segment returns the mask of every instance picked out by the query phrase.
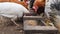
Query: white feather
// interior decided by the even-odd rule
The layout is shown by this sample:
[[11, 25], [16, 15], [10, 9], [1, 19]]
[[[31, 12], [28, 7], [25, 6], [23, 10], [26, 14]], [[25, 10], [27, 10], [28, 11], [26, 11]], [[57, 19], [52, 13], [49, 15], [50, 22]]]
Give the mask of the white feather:
[[11, 2], [4, 2], [0, 3], [0, 15], [11, 18], [18, 17], [16, 16], [21, 17], [22, 17], [23, 13], [29, 13], [29, 11], [23, 6], [19, 4]]

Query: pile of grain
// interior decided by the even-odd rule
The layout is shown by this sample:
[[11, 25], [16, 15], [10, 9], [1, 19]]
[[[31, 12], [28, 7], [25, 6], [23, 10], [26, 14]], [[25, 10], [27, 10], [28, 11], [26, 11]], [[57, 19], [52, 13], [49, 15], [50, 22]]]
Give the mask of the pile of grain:
[[36, 26], [38, 22], [35, 20], [25, 20], [24, 23], [25, 26], [29, 26], [27, 25], [32, 26]]

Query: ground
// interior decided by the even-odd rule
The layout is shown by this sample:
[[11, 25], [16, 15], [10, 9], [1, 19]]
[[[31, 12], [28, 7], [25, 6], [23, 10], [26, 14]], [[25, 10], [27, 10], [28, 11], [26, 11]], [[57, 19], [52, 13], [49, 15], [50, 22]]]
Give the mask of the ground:
[[[18, 24], [20, 25], [19, 28], [17, 27], [16, 26], [13, 22], [10, 22], [12, 21], [8, 18], [1, 16], [0, 17], [0, 34], [24, 34], [22, 32], [22, 24]], [[19, 29], [20, 27], [21, 29]]]
[[[17, 29], [15, 25], [11, 26], [4, 26], [0, 27], [0, 34], [23, 34], [22, 30]], [[21, 25], [20, 27], [22, 27]]]

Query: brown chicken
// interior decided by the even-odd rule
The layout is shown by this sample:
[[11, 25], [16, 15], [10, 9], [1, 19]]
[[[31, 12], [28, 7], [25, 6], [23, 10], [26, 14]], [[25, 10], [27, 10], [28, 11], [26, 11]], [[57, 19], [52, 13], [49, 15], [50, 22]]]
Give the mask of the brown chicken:
[[17, 2], [22, 5], [26, 8], [28, 9], [28, 6], [26, 2], [22, 1], [23, 2]]
[[35, 6], [44, 7], [45, 5], [45, 0], [35, 0], [34, 5]]
[[18, 0], [0, 0], [0, 2], [15, 2], [22, 5], [26, 8], [28, 8], [28, 6], [26, 2], [27, 0], [20, 1]]
[[28, 9], [28, 6], [26, 2], [24, 1], [17, 1], [15, 2], [24, 6], [24, 7]]
[[37, 14], [40, 14], [44, 12], [45, 2], [45, 0], [35, 0], [34, 5], [33, 3], [33, 8]]

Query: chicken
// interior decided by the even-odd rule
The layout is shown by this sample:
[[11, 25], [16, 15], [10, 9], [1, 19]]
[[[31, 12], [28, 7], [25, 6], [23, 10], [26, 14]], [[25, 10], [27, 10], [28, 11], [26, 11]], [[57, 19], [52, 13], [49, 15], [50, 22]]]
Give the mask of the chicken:
[[60, 16], [58, 15], [57, 14], [54, 24], [56, 28], [57, 26], [57, 28], [60, 33]]
[[28, 9], [28, 4], [24, 1], [17, 1], [19, 2], [15, 2], [22, 5], [26, 8]]
[[3, 17], [11, 18], [11, 19], [14, 23], [15, 24], [17, 25], [14, 20], [18, 17], [19, 18], [21, 18], [23, 15], [23, 13], [30, 13], [25, 7], [19, 4], [11, 2], [4, 2], [0, 3], [0, 15], [5, 16]]
[[33, 8], [35, 11], [35, 12], [39, 14], [44, 12], [45, 2], [45, 0], [35, 0], [33, 7]]
[[35, 0], [34, 5], [35, 6], [37, 6], [42, 7], [40, 6], [44, 7], [45, 5], [45, 0]]

